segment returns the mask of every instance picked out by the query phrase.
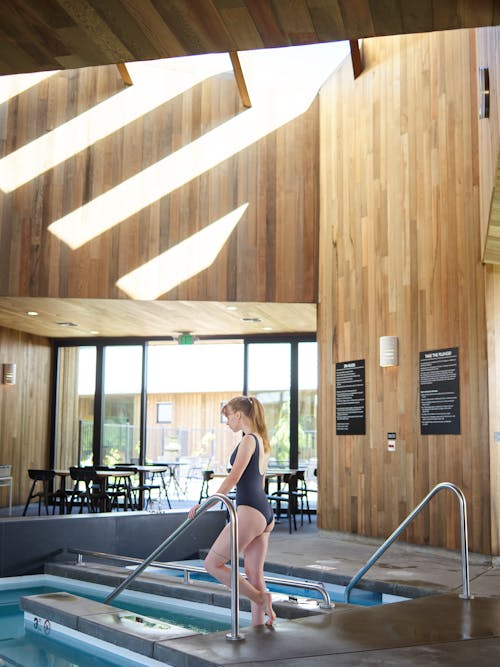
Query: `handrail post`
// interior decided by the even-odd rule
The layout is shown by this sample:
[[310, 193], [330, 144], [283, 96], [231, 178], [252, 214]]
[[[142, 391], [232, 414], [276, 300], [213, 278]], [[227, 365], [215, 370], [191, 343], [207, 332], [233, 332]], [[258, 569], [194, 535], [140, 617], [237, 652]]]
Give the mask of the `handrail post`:
[[452, 490], [455, 494], [459, 502], [460, 509], [461, 539], [461, 547], [463, 590], [459, 597], [463, 599], [472, 599], [470, 592], [468, 552], [468, 542], [467, 519], [466, 499], [461, 489], [455, 485], [449, 482], [443, 482], [436, 485], [377, 550], [369, 560], [351, 579], [344, 592], [344, 602], [348, 604], [351, 591], [356, 584], [396, 539], [437, 492], [445, 488]]
[[167, 538], [104, 599], [104, 604], [108, 603], [116, 597], [137, 576], [153, 561], [198, 517], [211, 506], [218, 502], [222, 502], [228, 510], [231, 526], [231, 633], [226, 635], [227, 640], [239, 641], [245, 637], [239, 634], [239, 559], [237, 513], [231, 500], [224, 494], [215, 493], [203, 502], [192, 519], [188, 518]]

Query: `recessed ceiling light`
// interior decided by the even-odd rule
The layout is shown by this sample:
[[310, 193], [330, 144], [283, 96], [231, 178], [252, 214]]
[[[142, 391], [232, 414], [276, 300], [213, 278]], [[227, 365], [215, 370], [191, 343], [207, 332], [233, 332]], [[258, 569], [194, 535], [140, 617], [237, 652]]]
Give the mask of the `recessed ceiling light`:
[[267, 331], [271, 331], [274, 329], [270, 326], [266, 326], [262, 328], [264, 329], [262, 330]]
[[101, 332], [94, 330], [90, 330], [89, 333], [95, 335], [99, 334]]
[[28, 311], [26, 314], [29, 316], [37, 316], [39, 313], [36, 311]]
[[226, 306], [226, 310], [231, 311], [236, 311], [238, 309], [237, 306], [231, 305], [230, 306]]

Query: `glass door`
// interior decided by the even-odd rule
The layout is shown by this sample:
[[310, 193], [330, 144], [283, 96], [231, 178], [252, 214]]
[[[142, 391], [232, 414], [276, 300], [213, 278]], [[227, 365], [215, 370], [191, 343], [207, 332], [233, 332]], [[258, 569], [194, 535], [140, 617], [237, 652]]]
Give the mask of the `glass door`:
[[288, 468], [290, 459], [290, 398], [291, 376], [291, 343], [248, 343], [248, 365], [247, 378], [248, 394], [256, 396], [264, 406], [271, 446], [271, 454], [268, 467], [279, 467]]
[[307, 485], [310, 490], [317, 490], [317, 477], [315, 473], [317, 466], [317, 395], [318, 371], [317, 342], [300, 342], [298, 346], [298, 398], [299, 402], [298, 417], [298, 464], [300, 469], [304, 469]]
[[55, 431], [54, 468], [59, 469], [67, 469], [71, 466], [92, 464], [93, 448], [94, 414], [96, 379], [96, 346], [77, 347], [63, 347], [59, 348], [57, 372], [57, 405]]
[[100, 465], [114, 465], [120, 463], [127, 463], [138, 462], [140, 454], [141, 438], [141, 410], [143, 345], [131, 345], [127, 346], [117, 345], [105, 347], [103, 353], [103, 386], [100, 461]]
[[241, 340], [229, 341], [200, 341], [190, 345], [180, 345], [174, 342], [151, 342], [148, 346], [146, 420], [146, 461], [168, 463], [175, 466], [177, 495], [182, 488], [182, 494], [194, 500], [198, 499], [202, 485], [203, 471], [210, 469], [217, 473], [226, 471], [230, 454], [237, 440], [222, 420], [220, 413], [222, 404], [233, 396], [243, 393], [244, 346]]

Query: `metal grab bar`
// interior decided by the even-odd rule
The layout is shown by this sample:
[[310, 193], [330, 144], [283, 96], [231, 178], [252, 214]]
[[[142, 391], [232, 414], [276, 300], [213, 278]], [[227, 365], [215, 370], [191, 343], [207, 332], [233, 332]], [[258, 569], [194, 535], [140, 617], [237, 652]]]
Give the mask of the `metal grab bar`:
[[[319, 606], [323, 609], [328, 609], [334, 607], [331, 601], [330, 596], [323, 582], [314, 582], [303, 580], [292, 580], [264, 575], [264, 582], [304, 589], [316, 590], [321, 594], [323, 601]], [[69, 548], [64, 550], [67, 553], [77, 554], [78, 558], [78, 564], [82, 563], [81, 556], [87, 556], [132, 563], [141, 563], [142, 559], [93, 551]], [[179, 563], [163, 562], [152, 561], [150, 565], [160, 569], [184, 571], [184, 583], [191, 583], [189, 573], [206, 573], [205, 568], [198, 566]], [[240, 576], [247, 577], [243, 572]]]
[[355, 574], [346, 587], [344, 594], [344, 602], [348, 603], [351, 590], [356, 584], [379, 558], [397, 538], [400, 534], [431, 499], [437, 493], [441, 490], [446, 488], [452, 490], [455, 494], [459, 502], [460, 510], [461, 537], [462, 578], [463, 592], [458, 596], [463, 599], [472, 599], [470, 592], [469, 573], [468, 550], [467, 513], [466, 500], [462, 490], [454, 484], [447, 482], [443, 482], [436, 485], [382, 545], [378, 549], [364, 566]]
[[188, 518], [161, 544], [122, 582], [104, 600], [105, 605], [111, 601], [157, 557], [197, 518], [212, 505], [221, 502], [226, 506], [230, 517], [231, 533], [231, 633], [226, 635], [227, 640], [237, 641], [245, 639], [239, 632], [239, 580], [238, 557], [239, 552], [238, 545], [237, 515], [232, 501], [223, 494], [215, 493], [203, 502], [192, 519]]

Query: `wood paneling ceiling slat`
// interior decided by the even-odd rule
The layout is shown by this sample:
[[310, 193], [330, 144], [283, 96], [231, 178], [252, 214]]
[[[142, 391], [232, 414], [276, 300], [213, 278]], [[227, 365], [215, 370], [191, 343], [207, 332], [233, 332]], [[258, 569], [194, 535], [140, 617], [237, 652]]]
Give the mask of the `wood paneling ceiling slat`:
[[500, 21], [498, 2], [491, 0], [306, 0], [170, 0], [10, 0], [0, 4], [0, 74], [66, 68], [205, 53], [234, 51], [315, 43], [385, 35], [495, 25]]

